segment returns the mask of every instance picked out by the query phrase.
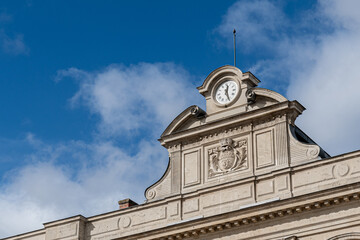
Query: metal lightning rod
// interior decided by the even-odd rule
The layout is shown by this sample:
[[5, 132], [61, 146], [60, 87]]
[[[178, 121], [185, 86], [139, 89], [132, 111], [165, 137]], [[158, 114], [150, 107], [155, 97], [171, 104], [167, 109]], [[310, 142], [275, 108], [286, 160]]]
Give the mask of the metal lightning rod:
[[234, 43], [234, 65], [236, 68], [236, 31], [235, 27], [233, 31]]

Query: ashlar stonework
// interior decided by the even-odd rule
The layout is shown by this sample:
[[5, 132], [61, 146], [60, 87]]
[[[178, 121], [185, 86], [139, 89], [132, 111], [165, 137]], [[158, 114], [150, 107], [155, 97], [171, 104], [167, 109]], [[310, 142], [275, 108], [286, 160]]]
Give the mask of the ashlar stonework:
[[270, 90], [257, 87], [260, 82], [251, 72], [244, 73], [234, 66], [223, 66], [213, 71], [198, 89], [206, 101], [206, 111], [196, 106], [191, 106], [178, 115], [165, 130], [158, 141], [169, 151], [169, 166], [162, 178], [145, 191], [146, 203], [91, 217], [76, 216], [44, 224], [43, 229], [7, 238], [7, 240], [76, 240], [145, 239], [169, 240], [182, 239], [281, 239], [285, 240], [336, 239], [360, 239], [360, 151], [353, 152], [331, 157], [309, 137], [295, 125], [295, 120], [305, 109], [298, 101], [290, 101], [281, 95]]

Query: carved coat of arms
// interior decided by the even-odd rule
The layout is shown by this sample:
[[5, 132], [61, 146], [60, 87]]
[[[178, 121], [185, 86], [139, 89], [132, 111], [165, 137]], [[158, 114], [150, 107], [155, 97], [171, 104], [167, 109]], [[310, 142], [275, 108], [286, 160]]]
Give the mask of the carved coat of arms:
[[209, 162], [209, 177], [211, 177], [222, 174], [239, 169], [243, 167], [246, 161], [247, 153], [247, 141], [243, 140], [235, 142], [229, 138], [225, 138], [220, 141], [221, 146], [214, 148], [208, 150]]

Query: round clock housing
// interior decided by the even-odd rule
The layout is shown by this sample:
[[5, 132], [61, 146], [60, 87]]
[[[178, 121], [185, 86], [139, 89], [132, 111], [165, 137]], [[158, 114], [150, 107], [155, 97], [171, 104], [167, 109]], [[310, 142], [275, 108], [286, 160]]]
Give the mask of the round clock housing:
[[230, 103], [238, 96], [239, 90], [238, 84], [233, 80], [228, 80], [224, 81], [217, 86], [214, 97], [216, 102], [222, 105], [227, 105]]

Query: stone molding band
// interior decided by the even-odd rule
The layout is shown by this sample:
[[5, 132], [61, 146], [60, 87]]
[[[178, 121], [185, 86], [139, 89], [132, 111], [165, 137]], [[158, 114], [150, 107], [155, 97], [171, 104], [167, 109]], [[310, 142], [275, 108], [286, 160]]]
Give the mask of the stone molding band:
[[[154, 240], [171, 240], [184, 239], [197, 236], [216, 232], [241, 226], [259, 222], [281, 217], [297, 214], [303, 212], [341, 204], [359, 200], [360, 198], [360, 192], [351, 194], [326, 200], [318, 201], [311, 203], [303, 205], [296, 206], [291, 208], [286, 208], [286, 209], [259, 215], [255, 215], [251, 217], [241, 218], [237, 220], [209, 226], [179, 233], [162, 237], [151, 239]], [[293, 239], [298, 239], [296, 238], [290, 238]]]

